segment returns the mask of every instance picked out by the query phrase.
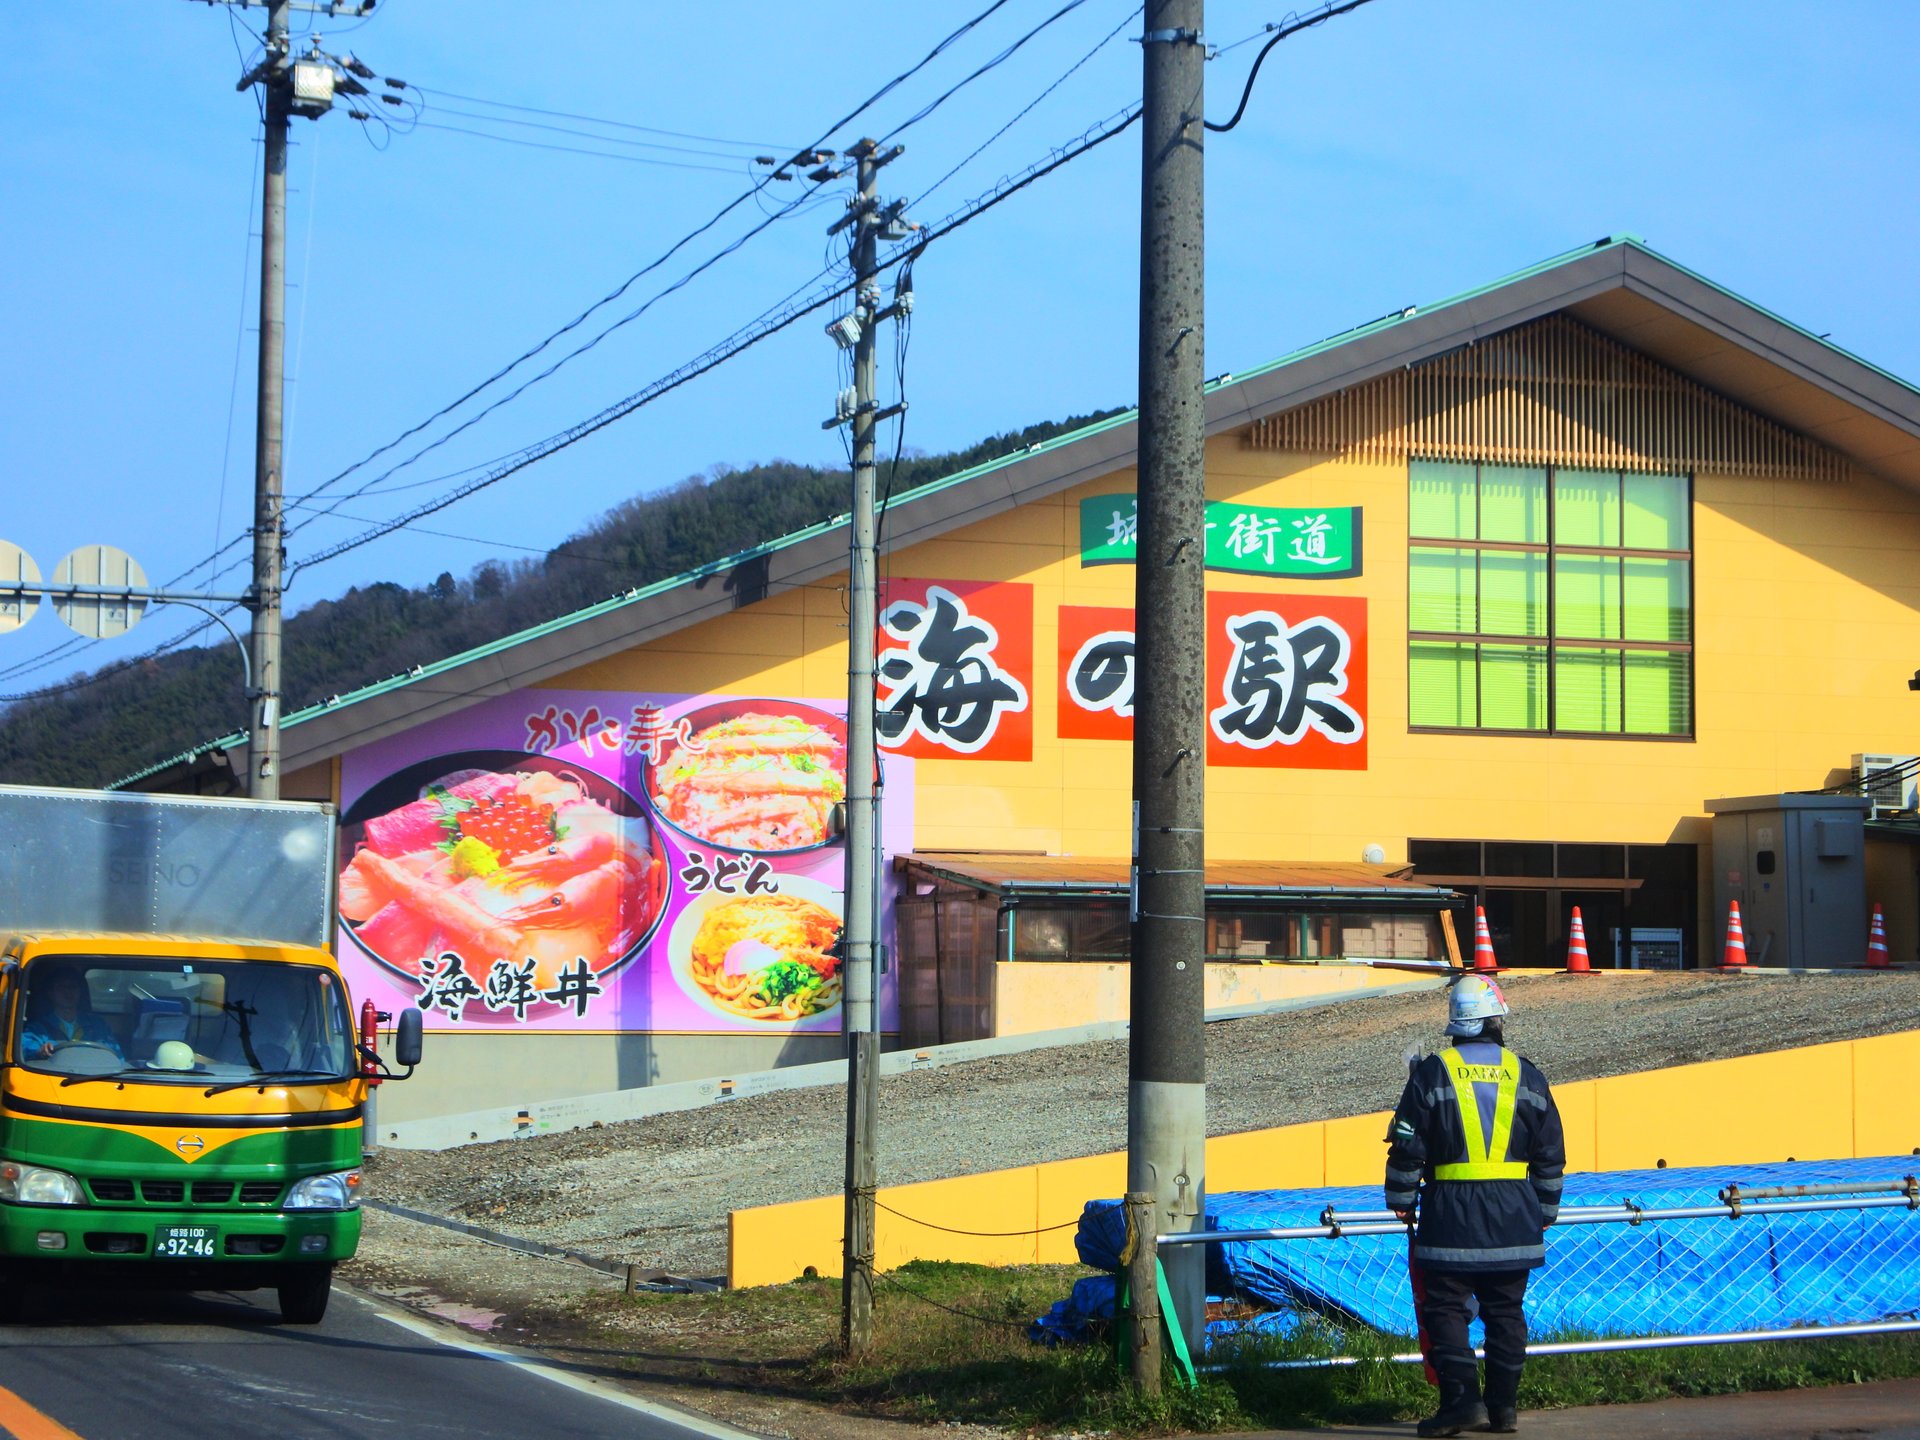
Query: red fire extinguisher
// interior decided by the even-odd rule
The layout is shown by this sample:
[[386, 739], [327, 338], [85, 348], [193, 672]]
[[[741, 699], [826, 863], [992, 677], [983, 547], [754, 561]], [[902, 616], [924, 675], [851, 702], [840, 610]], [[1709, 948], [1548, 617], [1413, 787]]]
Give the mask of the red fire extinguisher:
[[389, 1018], [379, 1011], [371, 999], [363, 1001], [360, 1017], [360, 1038], [361, 1072], [368, 1087], [374, 1087], [382, 1083], [382, 1068], [378, 1055], [378, 1026], [381, 1020]]

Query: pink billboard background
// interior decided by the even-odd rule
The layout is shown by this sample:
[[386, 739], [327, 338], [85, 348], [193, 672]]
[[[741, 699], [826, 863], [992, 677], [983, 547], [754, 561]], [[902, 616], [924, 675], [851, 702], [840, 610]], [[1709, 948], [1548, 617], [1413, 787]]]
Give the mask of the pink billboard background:
[[[844, 846], [826, 832], [826, 808], [844, 794], [844, 705], [773, 697], [700, 696], [616, 691], [528, 690], [482, 702], [438, 723], [350, 751], [342, 765], [339, 954], [354, 992], [388, 1011], [419, 1004], [431, 1029], [754, 1034], [839, 1033], [845, 999], [834, 944], [843, 918]], [[887, 755], [882, 761], [881, 847], [889, 855], [911, 849], [913, 761]], [[897, 1029], [897, 992], [889, 972], [878, 995], [881, 1028]], [[880, 937], [892, 942], [891, 888], [883, 884]]]

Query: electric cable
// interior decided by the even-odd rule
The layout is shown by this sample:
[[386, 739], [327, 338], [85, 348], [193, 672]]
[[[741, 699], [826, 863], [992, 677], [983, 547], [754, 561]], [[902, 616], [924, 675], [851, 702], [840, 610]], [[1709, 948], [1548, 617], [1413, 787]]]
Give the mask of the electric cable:
[[[457, 408], [579, 326], [600, 309], [620, 298], [634, 283], [667, 262], [673, 255], [719, 223], [726, 215], [773, 183], [771, 174], [673, 244], [667, 250], [604, 297], [453, 401], [300, 498], [303, 502], [324, 491]], [[948, 34], [912, 67], [896, 75], [825, 131], [804, 153], [816, 150], [831, 136], [930, 64], [933, 60], [1010, 1], [994, 0], [987, 8]]]
[[[652, 295], [641, 305], [506, 393], [369, 481], [337, 498], [340, 504], [366, 494], [394, 474], [468, 430], [581, 355], [589, 352], [619, 329], [642, 316], [658, 302], [670, 296], [783, 218], [785, 211], [767, 217], [729, 245], [690, 270], [677, 281]], [[331, 513], [331, 504], [316, 509], [302, 521], [302, 526]], [[303, 507], [318, 493], [317, 489], [300, 498]], [[301, 526], [286, 531], [289, 539]]]
[[492, 100], [440, 90], [431, 92], [463, 103], [476, 104], [563, 119], [570, 119], [609, 127], [763, 151], [769, 150], [784, 154], [799, 153], [785, 146], [766, 142], [753, 142], [659, 128], [575, 113]]
[[259, 191], [260, 165], [249, 163], [249, 187], [244, 232], [248, 243], [243, 245], [243, 259], [232, 371], [214, 530], [215, 554], [219, 553], [219, 536], [223, 528], [224, 500], [230, 472], [234, 421], [237, 410], [237, 397], [248, 311], [248, 281], [252, 275], [253, 248], [251, 244], [254, 204]]
[[[365, 546], [567, 448], [851, 292], [855, 283], [847, 280], [804, 304], [791, 306], [778, 318], [745, 327], [681, 367], [584, 421], [522, 449], [474, 479], [386, 523], [324, 549], [293, 564], [287, 583], [300, 571]], [[905, 243], [875, 269], [882, 274], [944, 235], [952, 233], [1044, 176], [1124, 132], [1141, 116], [1141, 102], [1133, 102], [1107, 121], [1054, 150], [1019, 177], [962, 206], [947, 219]]]
[[[449, 403], [323, 483], [289, 501], [289, 508], [304, 508], [308, 501], [470, 400], [566, 334], [580, 326], [597, 311], [626, 293], [631, 286], [708, 230], [747, 199], [758, 195], [772, 180], [768, 176], [668, 248], [665, 252], [573, 319]], [[951, 46], [1009, 2], [996, 0], [987, 8], [951, 32], [914, 65], [882, 85], [873, 95], [829, 128], [813, 148], [920, 71]], [[223, 553], [250, 538], [242, 534], [184, 573], [189, 574], [218, 561]], [[378, 104], [367, 109], [389, 133], [393, 127]], [[776, 213], [791, 214], [796, 207], [791, 204]], [[498, 103], [471, 100], [468, 103]], [[0, 671], [0, 678], [11, 672]], [[234, 23], [229, 10], [230, 25]]]
[[1328, 20], [1360, 8], [1372, 0], [1345, 0], [1345, 3], [1329, 3], [1305, 18], [1289, 23], [1283, 20], [1270, 27], [1274, 33], [1258, 54], [1249, 72], [1239, 103], [1230, 119], [1224, 123], [1203, 122], [1206, 130], [1222, 134], [1235, 128], [1243, 116], [1261, 65], [1268, 54], [1279, 42], [1300, 31], [1318, 26]]
[[733, 176], [739, 172], [735, 168], [633, 155], [626, 155], [579, 147], [491, 134], [487, 132], [423, 119], [414, 122], [414, 127], [482, 138], [500, 143], [660, 167], [709, 172]]
[[1009, 45], [998, 54], [983, 64], [887, 133], [880, 143], [888, 144], [906, 130], [932, 114], [951, 97], [965, 87], [1005, 62], [1029, 41], [1060, 19], [1086, 2], [1086, 0], [1070, 0], [1063, 6]]
[[1131, 11], [1106, 35], [1044, 90], [984, 141], [915, 198], [913, 205], [920, 204], [945, 185], [957, 173], [999, 139], [1085, 65], [1135, 19], [1143, 13], [1144, 5]]
[[[590, 131], [503, 116], [492, 116], [440, 106], [435, 113], [486, 123], [519, 126], [592, 139], [603, 143], [658, 150], [674, 153], [724, 159], [736, 162], [749, 158], [724, 151], [603, 135]], [[727, 173], [736, 173], [730, 168]]]
[[[694, 361], [579, 425], [503, 459], [490, 469], [449, 494], [293, 565], [283, 583], [283, 588], [300, 569], [347, 553], [454, 503], [570, 445], [684, 383], [770, 335], [850, 292], [844, 285], [750, 334], [754, 327], [747, 327]], [[1055, 169], [1122, 132], [1140, 115], [1137, 102], [1121, 113], [1117, 123], [1100, 133], [1084, 132], [1078, 140], [1057, 148], [1044, 160], [1035, 164], [1020, 178], [968, 203], [933, 230], [920, 236], [881, 265], [881, 272], [896, 265], [907, 252], [918, 253], [934, 238], [951, 232]], [[739, 197], [604, 299], [581, 313], [577, 318], [461, 398], [369, 455], [368, 460], [399, 443], [464, 401], [580, 323], [607, 302], [625, 291], [631, 284], [711, 226], [747, 197]], [[829, 136], [921, 70], [946, 49], [1009, 2], [994, 0], [986, 9], [950, 33], [914, 65], [893, 78], [826, 132]], [[0, 703], [55, 694], [83, 686], [163, 653], [212, 628], [214, 621], [204, 620], [174, 640], [79, 681], [13, 696], [0, 696]], [[290, 508], [299, 508], [327, 487], [367, 462], [363, 460], [321, 486], [290, 502]], [[242, 534], [182, 574], [187, 576], [218, 560], [220, 554], [249, 538]], [[42, 667], [51, 661], [50, 657], [0, 670], [0, 678]], [[208, 583], [238, 566], [242, 559], [211, 573]]]

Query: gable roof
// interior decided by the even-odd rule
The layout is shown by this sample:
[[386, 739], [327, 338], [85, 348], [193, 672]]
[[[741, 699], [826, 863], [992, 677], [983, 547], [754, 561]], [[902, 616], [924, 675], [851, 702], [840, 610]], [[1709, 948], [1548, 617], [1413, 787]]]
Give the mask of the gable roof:
[[[1258, 367], [1207, 382], [1206, 429], [1211, 438], [1552, 314], [1563, 313], [1741, 404], [1820, 442], [1867, 470], [1920, 495], [1920, 390], [1650, 250], [1637, 236], [1610, 236], [1437, 304], [1407, 307]], [[836, 573], [847, 566], [847, 517], [843, 515], [283, 717], [282, 773], [320, 763], [351, 749]], [[1135, 464], [1138, 412], [1132, 410], [895, 496], [886, 515], [889, 548], [907, 547]], [[195, 748], [115, 782], [116, 787], [163, 788], [245, 746], [242, 733]]]

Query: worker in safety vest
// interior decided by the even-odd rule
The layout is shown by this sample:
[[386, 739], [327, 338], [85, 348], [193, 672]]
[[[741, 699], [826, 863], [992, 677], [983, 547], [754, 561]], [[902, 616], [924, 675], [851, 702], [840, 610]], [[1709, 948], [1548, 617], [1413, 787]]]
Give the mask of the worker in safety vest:
[[[1545, 1263], [1544, 1230], [1557, 1218], [1565, 1159], [1561, 1122], [1548, 1083], [1536, 1066], [1504, 1047], [1505, 997], [1492, 979], [1469, 973], [1452, 983], [1446, 1032], [1451, 1044], [1415, 1064], [1389, 1127], [1385, 1204], [1405, 1221], [1419, 1213], [1411, 1251], [1416, 1300], [1430, 1364], [1440, 1391], [1440, 1409], [1418, 1425], [1419, 1436], [1451, 1436], [1466, 1430], [1514, 1431], [1527, 1334], [1522, 1304], [1530, 1270]], [[1474, 1300], [1485, 1325], [1486, 1381], [1484, 1397], [1468, 1329]]]

